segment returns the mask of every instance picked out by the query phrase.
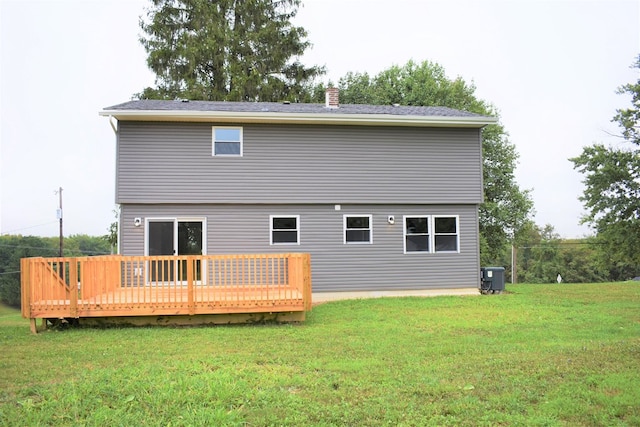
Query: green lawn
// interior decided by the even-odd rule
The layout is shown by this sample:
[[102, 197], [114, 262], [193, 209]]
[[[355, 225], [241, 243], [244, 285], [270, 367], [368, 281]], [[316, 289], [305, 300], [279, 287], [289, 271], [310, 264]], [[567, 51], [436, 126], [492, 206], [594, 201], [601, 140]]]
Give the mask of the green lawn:
[[186, 328], [143, 328], [73, 329], [30, 335], [28, 323], [14, 310], [0, 307], [0, 425], [174, 426], [201, 425], [259, 426], [282, 425], [412, 426], [435, 425], [476, 426], [515, 425], [566, 426], [640, 425], [640, 282], [610, 284], [508, 285], [506, 294], [485, 296], [375, 299], [332, 302], [315, 307], [304, 324]]

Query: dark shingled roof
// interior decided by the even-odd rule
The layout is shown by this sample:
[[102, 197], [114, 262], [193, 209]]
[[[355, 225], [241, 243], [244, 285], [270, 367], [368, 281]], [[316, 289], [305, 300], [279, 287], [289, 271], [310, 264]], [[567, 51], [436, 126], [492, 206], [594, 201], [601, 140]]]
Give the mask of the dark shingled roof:
[[427, 106], [366, 105], [360, 104], [342, 104], [337, 108], [328, 108], [323, 104], [294, 103], [256, 102], [187, 101], [177, 100], [173, 101], [161, 100], [135, 100], [104, 108], [104, 110], [155, 111], [233, 112], [252, 113], [266, 112], [271, 113], [331, 114], [342, 115], [356, 114], [369, 115], [417, 116], [432, 117], [443, 117], [480, 118], [485, 116], [445, 107]]

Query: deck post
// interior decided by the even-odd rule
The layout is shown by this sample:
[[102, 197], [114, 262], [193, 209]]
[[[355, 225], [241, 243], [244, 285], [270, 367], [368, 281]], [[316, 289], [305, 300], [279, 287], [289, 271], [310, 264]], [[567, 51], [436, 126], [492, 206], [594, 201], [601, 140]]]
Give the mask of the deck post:
[[307, 253], [302, 255], [304, 257], [303, 262], [303, 293], [304, 307], [305, 311], [312, 311], [312, 294], [311, 271], [311, 255]]
[[78, 316], [78, 262], [77, 258], [69, 258], [69, 271], [70, 305], [70, 317], [77, 318]]
[[194, 269], [195, 259], [192, 257], [188, 257], [186, 262], [187, 266], [187, 283], [188, 291], [187, 289], [188, 297], [188, 307], [189, 315], [195, 315], [194, 292]]
[[30, 275], [31, 269], [31, 265], [28, 258], [23, 258], [20, 260], [21, 268], [21, 304], [22, 316], [25, 318], [31, 318], [31, 279]]
[[295, 254], [286, 254], [287, 266], [288, 267], [287, 276], [288, 281], [287, 285], [292, 286], [296, 286], [297, 290], [303, 293], [303, 289], [302, 284], [300, 280], [299, 270], [300, 266], [299, 259]]

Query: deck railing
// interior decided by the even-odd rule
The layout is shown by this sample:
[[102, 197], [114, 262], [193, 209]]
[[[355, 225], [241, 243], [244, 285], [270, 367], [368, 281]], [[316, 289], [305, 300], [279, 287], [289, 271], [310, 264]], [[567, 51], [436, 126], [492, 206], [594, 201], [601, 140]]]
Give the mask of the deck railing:
[[67, 318], [122, 316], [179, 315], [306, 311], [311, 310], [311, 278], [309, 254], [289, 253], [285, 254], [171, 256], [109, 256], [62, 258], [26, 258], [21, 260], [22, 315], [27, 318]]

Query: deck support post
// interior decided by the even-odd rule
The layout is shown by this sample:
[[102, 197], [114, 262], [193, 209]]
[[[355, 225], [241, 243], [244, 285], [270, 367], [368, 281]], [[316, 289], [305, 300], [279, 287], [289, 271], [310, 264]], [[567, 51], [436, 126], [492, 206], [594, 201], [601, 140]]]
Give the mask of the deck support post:
[[45, 331], [47, 328], [47, 319], [45, 318], [41, 318], [40, 321], [40, 327], [38, 327], [37, 322], [38, 318], [29, 318], [30, 324], [30, 330], [32, 334], [36, 334], [40, 331]]

